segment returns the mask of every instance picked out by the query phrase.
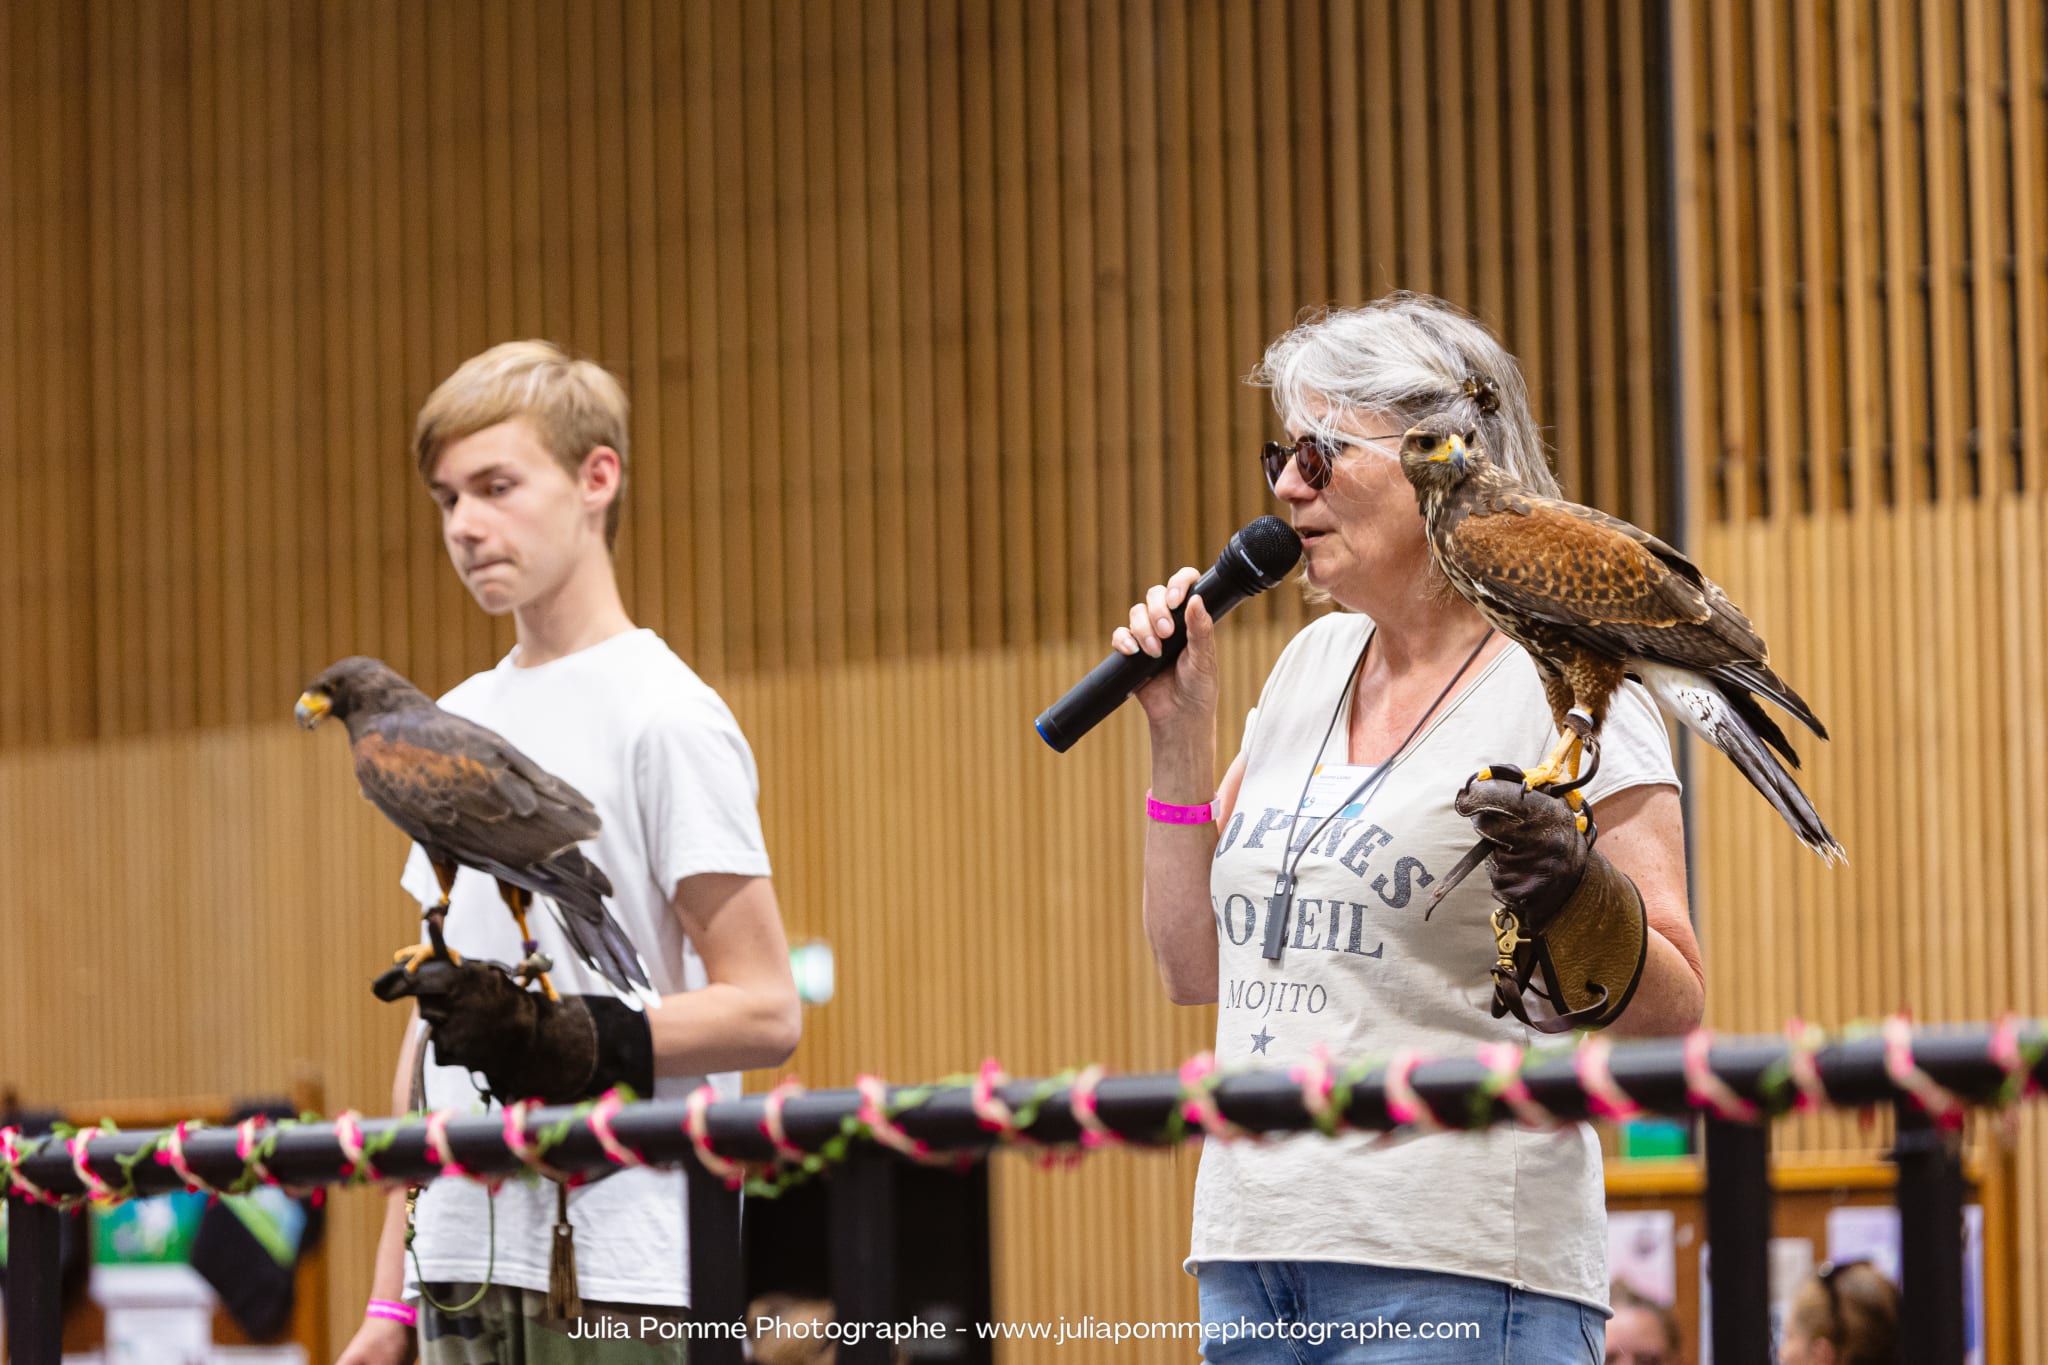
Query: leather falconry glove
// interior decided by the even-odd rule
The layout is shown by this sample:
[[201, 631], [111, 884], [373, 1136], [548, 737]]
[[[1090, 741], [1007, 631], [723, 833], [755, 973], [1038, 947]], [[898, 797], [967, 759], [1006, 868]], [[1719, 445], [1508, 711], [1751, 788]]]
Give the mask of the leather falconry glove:
[[526, 1097], [560, 1105], [596, 1096], [621, 1083], [643, 1097], [653, 1091], [653, 1051], [650, 1027], [644, 1014], [610, 995], [565, 995], [557, 1002], [521, 987], [503, 965], [467, 958], [458, 966], [434, 957], [412, 974], [397, 966], [378, 977], [372, 991], [386, 1002], [411, 996], [431, 1030], [435, 1059], [441, 1064], [461, 1067], [483, 1076], [491, 1097], [503, 1105]]
[[[1638, 888], [1596, 849], [1597, 830], [1590, 805], [1524, 787], [1521, 770], [1501, 764], [1471, 778], [1453, 803], [1492, 847], [1488, 864], [1495, 896], [1501, 903], [1493, 915], [1496, 950], [1492, 1015], [1510, 1014], [1543, 1034], [1606, 1027], [1625, 1010], [1641, 978], [1649, 940], [1646, 913]], [[1551, 1003], [1554, 1018], [1532, 1018], [1524, 997], [1529, 992]]]

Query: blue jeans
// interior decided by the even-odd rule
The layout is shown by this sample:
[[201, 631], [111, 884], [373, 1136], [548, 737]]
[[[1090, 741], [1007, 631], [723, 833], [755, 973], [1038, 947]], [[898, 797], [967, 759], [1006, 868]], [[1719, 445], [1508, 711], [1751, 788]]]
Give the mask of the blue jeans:
[[1445, 1273], [1326, 1262], [1266, 1262], [1204, 1262], [1199, 1268], [1200, 1315], [1204, 1328], [1203, 1359], [1216, 1365], [1518, 1365], [1602, 1365], [1605, 1319], [1598, 1309], [1494, 1281]]

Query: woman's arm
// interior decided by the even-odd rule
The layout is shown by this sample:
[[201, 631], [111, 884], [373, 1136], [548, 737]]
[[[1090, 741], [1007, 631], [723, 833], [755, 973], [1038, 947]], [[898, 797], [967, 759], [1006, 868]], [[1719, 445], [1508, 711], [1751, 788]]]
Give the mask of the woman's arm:
[[1631, 1002], [1608, 1031], [1619, 1036], [1664, 1036], [1687, 1032], [1699, 1026], [1705, 1008], [1704, 965], [1689, 913], [1681, 802], [1674, 786], [1640, 785], [1601, 800], [1597, 805], [1598, 849], [1614, 867], [1633, 881], [1643, 901], [1650, 931], [1642, 978]]
[[[1215, 820], [1200, 826], [1176, 826], [1148, 820], [1145, 843], [1143, 921], [1157, 967], [1171, 1002], [1182, 1005], [1212, 1004], [1218, 997], [1218, 944], [1210, 892], [1210, 870], [1220, 829], [1227, 825], [1243, 775], [1242, 754], [1232, 764], [1216, 795]], [[1177, 760], [1154, 745], [1153, 790], [1158, 799], [1177, 804], [1200, 804], [1200, 798], [1184, 794], [1201, 786], [1188, 774], [1213, 771], [1213, 753]]]
[[1163, 803], [1196, 806], [1217, 798], [1210, 823], [1177, 825], [1148, 820], [1144, 849], [1143, 923], [1168, 998], [1180, 1005], [1207, 1004], [1218, 998], [1217, 933], [1209, 896], [1210, 866], [1222, 824], [1227, 820], [1242, 778], [1242, 761], [1233, 763], [1220, 788], [1213, 786], [1216, 751], [1217, 680], [1212, 621], [1199, 598], [1186, 598], [1199, 572], [1186, 566], [1132, 607], [1128, 625], [1113, 632], [1112, 646], [1128, 655], [1142, 652], [1157, 657], [1175, 627], [1170, 613], [1186, 599], [1187, 643], [1175, 665], [1148, 682], [1135, 693], [1150, 723], [1152, 796]]

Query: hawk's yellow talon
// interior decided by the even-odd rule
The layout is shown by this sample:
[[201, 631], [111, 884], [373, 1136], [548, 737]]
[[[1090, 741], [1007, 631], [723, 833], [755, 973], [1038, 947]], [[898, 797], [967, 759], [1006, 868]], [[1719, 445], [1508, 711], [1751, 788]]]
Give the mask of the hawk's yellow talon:
[[[429, 943], [420, 943], [398, 951], [393, 956], [393, 962], [404, 964], [407, 975], [416, 975], [421, 964], [437, 955], [433, 946]], [[461, 958], [453, 949], [449, 949], [446, 956], [452, 965], [461, 966]]]
[[1580, 789], [1574, 787], [1565, 793], [1564, 799], [1569, 809], [1577, 812], [1585, 806], [1585, 799]]
[[1475, 775], [1474, 780], [1482, 782], [1491, 780], [1493, 775], [1491, 767], [1482, 767]]
[[1583, 813], [1574, 818], [1577, 831], [1582, 834], [1586, 833], [1589, 828], [1589, 822], [1587, 818]]

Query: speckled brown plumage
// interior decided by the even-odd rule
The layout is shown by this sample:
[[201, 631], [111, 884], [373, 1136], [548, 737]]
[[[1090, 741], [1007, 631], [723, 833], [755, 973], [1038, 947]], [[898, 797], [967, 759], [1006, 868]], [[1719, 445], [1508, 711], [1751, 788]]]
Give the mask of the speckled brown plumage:
[[309, 685], [307, 697], [319, 696], [349, 731], [354, 769], [365, 797], [428, 853], [447, 892], [455, 865], [469, 866], [496, 878], [509, 906], [517, 903], [507, 887], [548, 898], [572, 947], [591, 967], [623, 990], [647, 990], [646, 968], [603, 902], [613, 891], [608, 877], [577, 845], [601, 832], [601, 818], [584, 794], [547, 771], [494, 731], [444, 710], [382, 661], [356, 656], [334, 664]]
[[[1593, 756], [1612, 696], [1628, 676], [1644, 680], [1661, 705], [1730, 756], [1809, 845], [1831, 858], [1841, 849], [1770, 749], [1797, 768], [1799, 759], [1780, 728], [1757, 703], [1757, 694], [1783, 707], [1823, 739], [1827, 731], [1809, 706], [1771, 667], [1765, 642], [1744, 613], [1682, 553], [1641, 529], [1590, 507], [1536, 494], [1491, 461], [1466, 432], [1424, 424], [1406, 435], [1400, 459], [1423, 512], [1432, 557], [1456, 590], [1499, 631], [1523, 646], [1539, 667], [1558, 727], [1575, 731]], [[1546, 759], [1542, 778], [1556, 777], [1559, 764]], [[1590, 725], [1568, 715], [1575, 707], [1591, 718]], [[1551, 759], [1565, 760], [1568, 744], [1562, 743]]]

